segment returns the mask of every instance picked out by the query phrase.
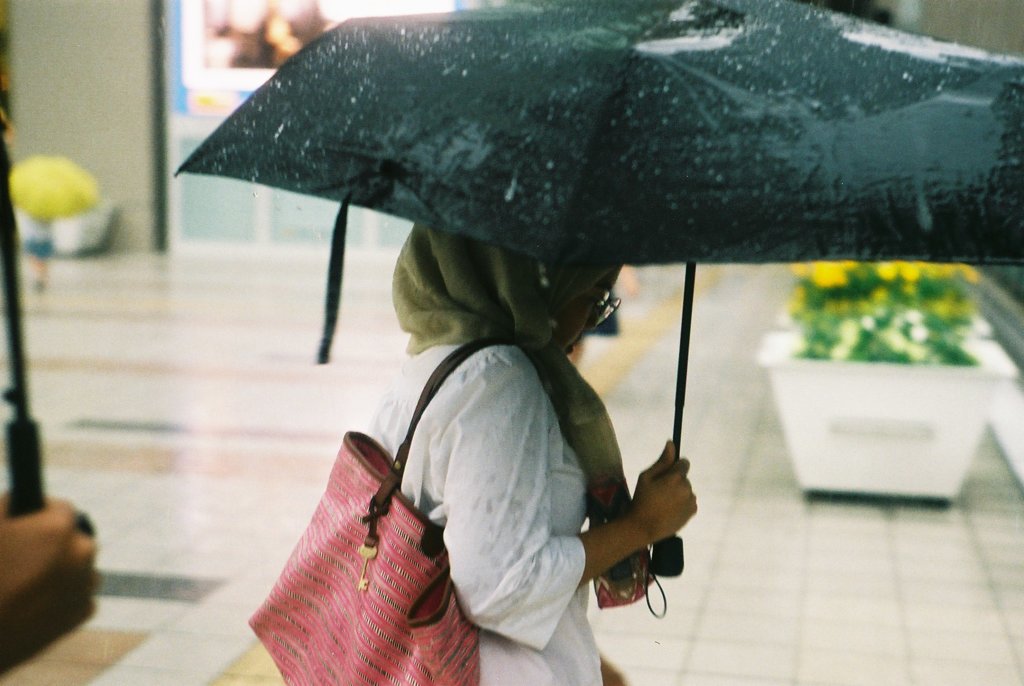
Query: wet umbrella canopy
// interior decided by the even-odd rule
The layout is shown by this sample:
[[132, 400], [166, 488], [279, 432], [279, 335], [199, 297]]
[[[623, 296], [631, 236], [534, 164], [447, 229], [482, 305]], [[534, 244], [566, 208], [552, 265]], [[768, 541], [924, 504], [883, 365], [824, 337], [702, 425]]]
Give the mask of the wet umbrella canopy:
[[224, 175], [370, 207], [554, 261], [647, 263], [676, 261], [761, 262], [809, 259], [898, 257], [979, 262], [1020, 261], [1024, 247], [1024, 61], [898, 32], [784, 0], [673, 0], [537, 2], [443, 15], [349, 21], [325, 35], [288, 62], [185, 162], [182, 171]]

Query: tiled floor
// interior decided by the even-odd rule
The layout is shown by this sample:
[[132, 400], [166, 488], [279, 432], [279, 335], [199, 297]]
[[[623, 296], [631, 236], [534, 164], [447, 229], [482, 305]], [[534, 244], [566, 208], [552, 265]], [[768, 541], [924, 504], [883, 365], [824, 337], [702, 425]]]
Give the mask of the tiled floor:
[[[334, 364], [323, 368], [311, 364], [319, 334], [324, 265], [320, 259], [278, 261], [137, 257], [58, 262], [49, 292], [25, 296], [33, 410], [42, 425], [50, 493], [72, 499], [95, 520], [101, 544], [100, 565], [108, 573], [98, 615], [83, 629], [0, 685], [249, 685], [282, 683], [246, 626], [246, 618], [265, 594], [313, 508], [343, 431], [365, 426], [377, 395], [403, 357], [404, 338], [392, 320], [387, 291], [389, 264], [351, 258]], [[963, 495], [947, 509], [902, 503], [804, 499], [792, 475], [764, 372], [754, 362], [759, 337], [772, 326], [789, 281], [779, 267], [728, 267], [701, 271], [684, 436], [702, 511], [685, 532], [688, 571], [679, 579], [664, 580], [669, 615], [655, 620], [644, 605], [593, 614], [601, 646], [638, 686], [703, 686], [1024, 684], [1024, 497], [990, 432], [978, 449]], [[609, 402], [632, 476], [652, 460], [671, 431], [679, 268], [643, 269], [644, 291], [624, 308], [624, 335], [590, 345], [584, 367]]]

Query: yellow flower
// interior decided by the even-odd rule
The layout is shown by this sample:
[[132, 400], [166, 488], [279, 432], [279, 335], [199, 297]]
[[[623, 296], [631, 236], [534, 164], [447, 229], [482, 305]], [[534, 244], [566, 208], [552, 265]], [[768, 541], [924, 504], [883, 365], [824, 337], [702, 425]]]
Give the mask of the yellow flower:
[[921, 276], [921, 268], [917, 263], [899, 263], [899, 272], [901, 277], [906, 281], [912, 283], [917, 282]]
[[842, 287], [848, 284], [849, 280], [845, 269], [839, 264], [828, 262], [818, 262], [813, 264], [811, 277], [814, 285], [820, 288], [833, 288]]
[[979, 274], [977, 270], [970, 266], [966, 265], [960, 265], [960, 269], [963, 276], [969, 283], [975, 284], [979, 282]]
[[878, 264], [877, 271], [880, 278], [885, 281], [891, 281], [895, 279], [899, 272], [897, 265], [891, 262], [886, 262]]
[[804, 263], [795, 263], [790, 266], [791, 271], [794, 275], [801, 278], [805, 277], [809, 274], [809, 270], [808, 266]]

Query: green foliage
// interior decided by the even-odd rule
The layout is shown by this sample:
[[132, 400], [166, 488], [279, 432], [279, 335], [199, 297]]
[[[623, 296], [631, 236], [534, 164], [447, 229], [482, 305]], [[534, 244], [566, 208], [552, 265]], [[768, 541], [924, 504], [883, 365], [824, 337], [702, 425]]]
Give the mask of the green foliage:
[[976, 309], [970, 296], [969, 283], [977, 281], [977, 273], [968, 266], [902, 262], [869, 263], [861, 262], [818, 262], [793, 266], [797, 284], [789, 305], [789, 312], [802, 334], [798, 356], [802, 358], [910, 364], [977, 365], [977, 360], [963, 348], [970, 332]]

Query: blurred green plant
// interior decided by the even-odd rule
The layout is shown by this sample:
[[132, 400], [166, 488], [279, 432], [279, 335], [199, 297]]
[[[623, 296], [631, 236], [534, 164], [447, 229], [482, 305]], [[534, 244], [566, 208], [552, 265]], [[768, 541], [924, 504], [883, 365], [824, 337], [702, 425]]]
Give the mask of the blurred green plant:
[[963, 347], [975, 320], [976, 308], [968, 285], [978, 281], [978, 272], [966, 265], [911, 262], [863, 262], [845, 261], [801, 263], [792, 266], [797, 283], [789, 303], [789, 314], [802, 334], [796, 355], [808, 359], [898, 363], [902, 364], [977, 365], [977, 360]]

